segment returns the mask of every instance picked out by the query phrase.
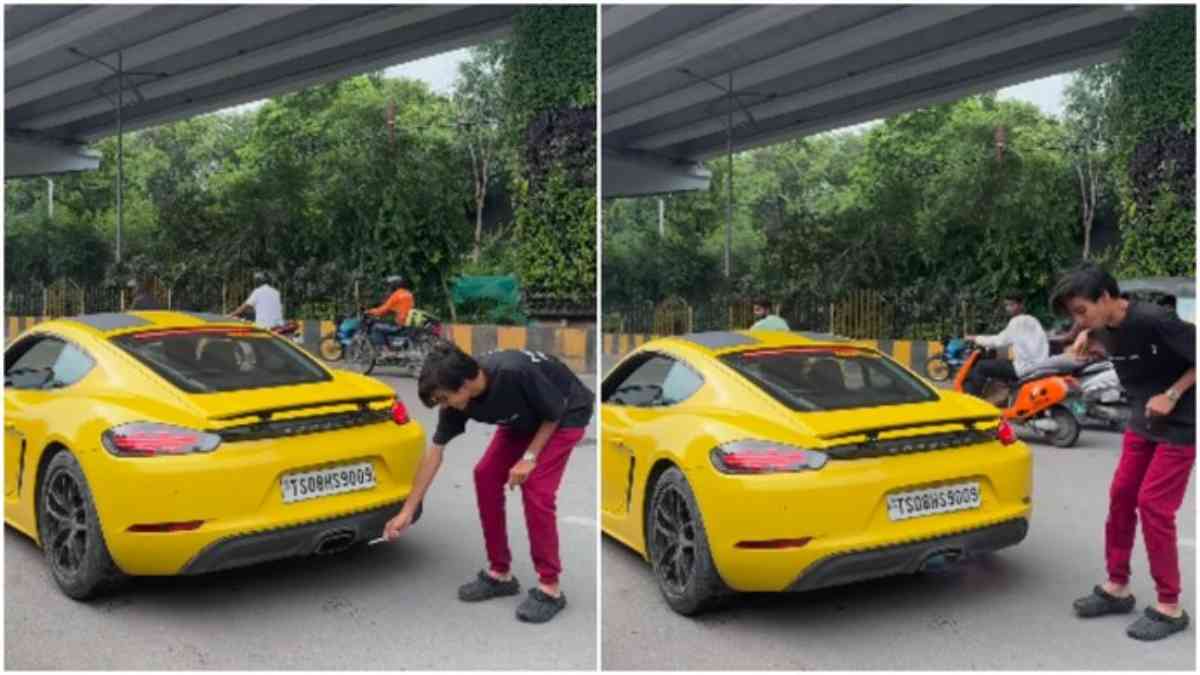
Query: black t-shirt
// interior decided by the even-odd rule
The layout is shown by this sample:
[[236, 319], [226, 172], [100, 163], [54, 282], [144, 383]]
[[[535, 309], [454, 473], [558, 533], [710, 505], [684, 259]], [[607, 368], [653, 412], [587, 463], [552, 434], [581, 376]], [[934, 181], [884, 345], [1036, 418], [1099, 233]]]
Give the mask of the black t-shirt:
[[481, 395], [469, 401], [465, 412], [444, 406], [440, 411], [438, 424], [433, 439], [434, 445], [443, 445], [464, 432], [467, 419], [502, 426], [532, 435], [544, 421], [556, 421], [564, 428], [586, 428], [592, 414], [594, 395], [569, 368], [552, 356], [533, 351], [504, 350], [491, 352], [477, 360], [487, 377], [487, 387]]
[[1165, 392], [1189, 369], [1195, 367], [1195, 325], [1182, 320], [1169, 309], [1150, 303], [1131, 300], [1124, 321], [1117, 327], [1094, 330], [1092, 334], [1107, 350], [1132, 407], [1131, 429], [1155, 441], [1185, 445], [1195, 445], [1195, 387], [1188, 388], [1177, 402], [1171, 414], [1164, 419], [1156, 418], [1148, 424], [1145, 413], [1145, 406], [1149, 399]]

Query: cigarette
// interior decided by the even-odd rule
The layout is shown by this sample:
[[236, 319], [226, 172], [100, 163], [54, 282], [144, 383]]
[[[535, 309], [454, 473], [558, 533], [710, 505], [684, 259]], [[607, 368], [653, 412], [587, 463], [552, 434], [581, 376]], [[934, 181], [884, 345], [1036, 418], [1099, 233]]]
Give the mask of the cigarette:
[[386, 542], [387, 538], [383, 536], [376, 538], [369, 541], [367, 543], [370, 547], [377, 544]]

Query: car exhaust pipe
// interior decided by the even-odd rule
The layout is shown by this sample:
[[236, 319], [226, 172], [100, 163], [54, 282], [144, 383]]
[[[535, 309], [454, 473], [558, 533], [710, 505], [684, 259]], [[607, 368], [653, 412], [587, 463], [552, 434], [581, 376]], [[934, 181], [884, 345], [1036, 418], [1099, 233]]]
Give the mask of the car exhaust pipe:
[[356, 535], [353, 530], [336, 530], [323, 535], [314, 552], [319, 555], [335, 554], [347, 550], [355, 541]]
[[935, 572], [942, 571], [953, 565], [963, 558], [964, 552], [962, 549], [946, 549], [946, 550], [934, 552], [925, 558], [920, 567], [920, 572]]

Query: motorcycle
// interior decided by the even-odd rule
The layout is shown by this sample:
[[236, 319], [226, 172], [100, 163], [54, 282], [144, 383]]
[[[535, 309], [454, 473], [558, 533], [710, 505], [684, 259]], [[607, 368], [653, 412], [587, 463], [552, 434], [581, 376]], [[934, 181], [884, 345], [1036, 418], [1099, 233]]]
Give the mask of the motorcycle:
[[1069, 399], [1067, 404], [1081, 424], [1092, 426], [1102, 426], [1112, 431], [1119, 431], [1125, 428], [1132, 415], [1130, 405], [1125, 391], [1111, 362], [1103, 359], [1086, 365], [1077, 370], [1078, 386]]
[[[989, 381], [984, 388], [985, 398], [1002, 408], [1002, 417], [1012, 425], [1028, 430], [1039, 440], [1064, 448], [1072, 447], [1077, 443], [1081, 428], [1079, 420], [1069, 406], [1072, 396], [1077, 396], [1079, 391], [1079, 380], [1072, 374], [1065, 374], [1057, 369], [1035, 371], [1020, 379], [1015, 386], [1008, 386], [996, 380]], [[959, 371], [954, 382], [954, 390], [966, 394], [964, 385], [976, 363], [984, 356], [985, 350], [971, 343], [968, 347], [968, 358]], [[1004, 387], [1003, 397], [998, 397], [996, 389]]]
[[279, 336], [289, 340], [298, 346], [303, 347], [304, 340], [303, 331], [300, 323], [294, 320], [290, 320], [272, 328], [271, 332]]
[[928, 358], [925, 364], [926, 376], [934, 382], [944, 382], [954, 376], [966, 361], [968, 344], [966, 340], [959, 338], [950, 339], [946, 338], [941, 341], [943, 345], [943, 351]]
[[414, 378], [419, 374], [425, 360], [435, 341], [440, 338], [441, 324], [434, 318], [422, 325], [400, 327], [399, 331], [384, 336], [384, 344], [379, 345], [374, 342], [371, 328], [380, 321], [389, 321], [365, 314], [360, 317], [358, 326], [344, 350], [347, 368], [365, 375], [370, 374], [376, 366], [385, 367], [397, 367]]
[[361, 319], [354, 317], [339, 317], [335, 322], [335, 331], [324, 336], [319, 345], [319, 352], [323, 359], [332, 362], [341, 360], [344, 356], [347, 348], [358, 331]]

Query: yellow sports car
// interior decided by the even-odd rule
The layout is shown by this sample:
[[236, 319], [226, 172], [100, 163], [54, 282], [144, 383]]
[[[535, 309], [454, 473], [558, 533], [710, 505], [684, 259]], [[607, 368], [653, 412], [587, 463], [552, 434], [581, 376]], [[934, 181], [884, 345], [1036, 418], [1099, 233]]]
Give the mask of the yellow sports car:
[[920, 570], [931, 563], [1015, 545], [1025, 537], [1031, 512], [1032, 456], [990, 405], [975, 398], [934, 388], [874, 349], [843, 341], [811, 339], [792, 333], [758, 332], [713, 332], [655, 340], [630, 353], [607, 375], [602, 386], [602, 530], [649, 559], [666, 602], [679, 614], [696, 614], [730, 591], [799, 591]]
[[423, 448], [424, 432], [388, 386], [357, 374], [328, 370], [291, 343], [245, 324], [214, 315], [173, 312], [135, 312], [87, 315], [41, 323], [14, 340], [5, 352], [5, 521], [42, 545], [54, 579], [70, 598], [88, 599], [125, 575], [197, 574], [291, 556], [336, 552], [378, 536], [408, 495]]

